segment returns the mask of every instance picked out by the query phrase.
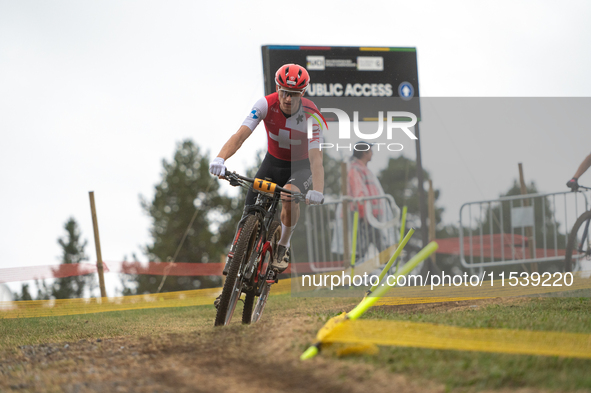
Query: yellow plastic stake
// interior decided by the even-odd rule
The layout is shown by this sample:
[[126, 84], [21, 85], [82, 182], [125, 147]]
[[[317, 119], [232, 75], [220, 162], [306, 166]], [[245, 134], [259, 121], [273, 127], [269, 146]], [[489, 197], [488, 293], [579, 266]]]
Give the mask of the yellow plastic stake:
[[[300, 360], [306, 360], [315, 356], [320, 350], [323, 338], [329, 335], [332, 330], [338, 325], [349, 320], [356, 320], [361, 316], [371, 307], [393, 287], [389, 285], [383, 285], [372, 294], [361, 301], [353, 310], [346, 314], [342, 314], [332, 318], [321, 328], [317, 335], [317, 342], [309, 348], [301, 355]], [[394, 277], [402, 276], [409, 273], [421, 262], [427, 258], [439, 248], [437, 242], [431, 242], [420, 251], [408, 262], [401, 268], [399, 273]], [[395, 286], [396, 280], [393, 281]]]
[[[401, 222], [400, 239], [403, 239], [405, 231], [406, 218], [407, 212], [407, 206], [403, 206], [402, 216], [401, 218]], [[400, 261], [398, 261], [394, 274], [398, 271]]]
[[403, 208], [401, 220], [400, 239], [403, 239], [405, 231], [406, 218], [407, 212], [407, 206], [403, 206]]
[[370, 294], [377, 288], [380, 282], [381, 282], [388, 271], [399, 256], [403, 249], [406, 245], [414, 233], [415, 232], [414, 228], [411, 228], [408, 233], [400, 243], [392, 256], [380, 274], [379, 277], [378, 283], [372, 287], [369, 291]]
[[[377, 289], [377, 290], [367, 297], [362, 300], [354, 309], [347, 314], [348, 319], [354, 320], [358, 318], [362, 315], [382, 297], [392, 288], [390, 285], [383, 285]], [[427, 258], [438, 249], [438, 244], [433, 241], [420, 251], [408, 262], [401, 268], [399, 273], [393, 277], [404, 276], [410, 273], [416, 266]], [[396, 280], [394, 280], [395, 285]]]
[[314, 357], [318, 354], [319, 350], [319, 342], [318, 345], [313, 345], [308, 348], [301, 356], [300, 359], [302, 360], [306, 360], [310, 359]]
[[355, 264], [356, 251], [357, 239], [358, 224], [359, 218], [359, 212], [355, 210], [354, 217], [353, 234], [352, 245], [351, 264], [350, 262], [351, 270], [351, 282], [353, 279]]

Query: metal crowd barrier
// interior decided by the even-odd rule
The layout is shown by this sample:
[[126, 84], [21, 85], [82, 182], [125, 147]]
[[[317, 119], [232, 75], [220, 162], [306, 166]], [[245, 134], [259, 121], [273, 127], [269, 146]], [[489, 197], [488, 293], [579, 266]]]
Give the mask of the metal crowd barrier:
[[[379, 196], [355, 198], [346, 196], [335, 199], [327, 197], [323, 205], [313, 206], [307, 206], [305, 214], [305, 220], [307, 240], [308, 261], [313, 272], [323, 272], [341, 270], [350, 266], [353, 221], [355, 211], [360, 203], [364, 203], [365, 217], [359, 219], [357, 235], [357, 248], [355, 264], [357, 264], [377, 256], [379, 252], [397, 243], [400, 223], [400, 210], [390, 194]], [[344, 235], [343, 201], [347, 201], [347, 230]], [[373, 213], [374, 207], [372, 202], [378, 200], [381, 211], [377, 218]], [[348, 239], [343, 238], [348, 235]], [[347, 248], [348, 252], [343, 251]]]
[[589, 208], [586, 195], [581, 193], [565, 192], [543, 194], [532, 194], [504, 197], [494, 200], [488, 200], [465, 203], [460, 209], [459, 221], [460, 229], [459, 243], [461, 264], [467, 268], [479, 268], [482, 273], [483, 268], [520, 264], [528, 264], [558, 261], [563, 260], [569, 231], [579, 215]]

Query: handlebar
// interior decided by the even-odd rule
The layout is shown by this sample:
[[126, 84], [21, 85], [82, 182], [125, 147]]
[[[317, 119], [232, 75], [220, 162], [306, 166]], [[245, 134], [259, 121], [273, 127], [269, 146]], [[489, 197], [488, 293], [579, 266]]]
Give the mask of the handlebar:
[[[306, 195], [300, 192], [296, 192], [285, 188], [280, 186], [273, 182], [261, 179], [256, 178], [252, 178], [240, 175], [235, 172], [230, 172], [227, 168], [225, 175], [220, 177], [230, 182], [230, 185], [235, 186], [239, 186], [243, 184], [243, 182], [248, 182], [253, 184], [253, 188], [258, 191], [268, 193], [276, 193], [281, 192], [289, 194], [294, 198], [296, 202], [305, 201]], [[320, 203], [323, 204], [324, 201], [324, 197]], [[255, 183], [259, 183], [258, 185]]]
[[587, 187], [579, 184], [578, 183], [574, 178], [568, 182], [567, 183], [567, 187], [569, 187], [570, 188], [572, 192], [576, 192], [580, 190], [591, 190], [591, 187]]

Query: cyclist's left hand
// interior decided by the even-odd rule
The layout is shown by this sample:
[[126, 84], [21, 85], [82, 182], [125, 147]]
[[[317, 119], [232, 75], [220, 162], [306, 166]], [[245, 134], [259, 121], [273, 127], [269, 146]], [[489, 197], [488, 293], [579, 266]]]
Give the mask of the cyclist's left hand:
[[314, 190], [309, 190], [307, 194], [306, 195], [306, 204], [311, 205], [317, 205], [322, 203], [324, 199], [324, 197], [322, 193]]
[[567, 187], [571, 188], [572, 191], [577, 191], [579, 187], [577, 180], [579, 179], [573, 177], [573, 178], [566, 183]]

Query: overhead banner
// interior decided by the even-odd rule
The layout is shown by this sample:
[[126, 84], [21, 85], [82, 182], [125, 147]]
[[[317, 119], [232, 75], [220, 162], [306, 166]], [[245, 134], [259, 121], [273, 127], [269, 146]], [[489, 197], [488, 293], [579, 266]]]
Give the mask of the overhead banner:
[[[385, 118], [388, 112], [410, 112], [420, 119], [420, 108], [416, 48], [362, 47], [287, 46], [276, 46], [271, 45], [262, 47], [263, 64], [266, 95], [275, 92], [275, 72], [284, 64], [293, 63], [305, 66], [310, 75], [310, 84], [305, 95], [312, 100], [318, 108], [336, 108], [346, 112], [352, 121], [356, 116], [359, 121], [378, 121], [380, 111]], [[333, 113], [323, 113], [327, 121], [337, 120]]]

